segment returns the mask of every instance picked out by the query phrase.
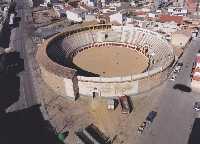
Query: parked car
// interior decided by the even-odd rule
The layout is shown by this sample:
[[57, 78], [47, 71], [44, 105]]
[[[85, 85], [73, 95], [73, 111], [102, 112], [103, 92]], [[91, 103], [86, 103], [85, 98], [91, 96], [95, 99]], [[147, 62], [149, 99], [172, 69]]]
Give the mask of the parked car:
[[130, 113], [131, 108], [128, 96], [124, 95], [125, 96], [120, 96], [119, 98], [119, 102], [121, 106], [121, 110], [123, 114], [127, 114]]
[[196, 102], [195, 101], [193, 109], [196, 111], [200, 111], [200, 101]]
[[107, 104], [107, 109], [110, 110], [114, 110], [115, 108], [115, 100], [113, 99], [108, 99]]
[[176, 75], [172, 75], [171, 79], [169, 80], [174, 81], [175, 81], [176, 77]]
[[141, 134], [142, 134], [147, 124], [147, 122], [145, 121], [138, 127], [137, 132]]
[[146, 120], [148, 123], [152, 123], [156, 116], [157, 116], [157, 112], [156, 111], [153, 111], [149, 112], [149, 113], [146, 118]]
[[176, 68], [179, 73], [182, 68], [183, 64], [184, 63], [181, 62], [177, 63], [177, 64], [175, 68], [175, 70]]
[[183, 66], [183, 62], [180, 62], [176, 65], [182, 67]]
[[180, 72], [181, 68], [180, 66], [175, 66], [174, 71], [175, 72]]

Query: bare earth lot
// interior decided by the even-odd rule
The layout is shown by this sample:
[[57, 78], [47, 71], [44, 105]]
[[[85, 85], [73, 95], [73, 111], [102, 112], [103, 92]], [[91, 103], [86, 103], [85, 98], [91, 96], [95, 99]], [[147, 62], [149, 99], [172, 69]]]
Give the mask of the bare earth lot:
[[65, 131], [65, 130], [69, 131], [69, 135], [66, 139], [66, 144], [76, 144], [76, 137], [74, 132], [81, 128], [85, 127], [92, 123], [96, 125], [99, 129], [103, 131], [105, 135], [109, 136], [111, 139], [115, 137], [113, 144], [139, 144], [140, 139], [141, 135], [137, 133], [137, 129], [139, 125], [143, 122], [148, 113], [152, 110], [156, 110], [159, 102], [159, 97], [155, 94], [156, 90], [148, 93], [149, 94], [144, 94], [137, 97], [132, 97], [134, 109], [130, 114], [122, 114], [120, 105], [114, 110], [116, 111], [111, 111], [107, 110], [107, 101], [104, 99], [98, 97], [94, 99], [87, 97], [81, 97], [75, 102], [56, 95], [53, 91], [50, 90], [46, 84], [42, 82], [43, 87], [42, 88], [42, 98], [44, 101], [48, 112], [49, 118], [51, 122], [57, 131]]
[[108, 47], [99, 47], [101, 48], [96, 47], [88, 49], [85, 50], [79, 53], [74, 57], [73, 61], [75, 64], [83, 69], [96, 74], [107, 77], [116, 76], [124, 76], [132, 74], [138, 74], [142, 72], [147, 68], [148, 64], [148, 59], [144, 56], [136, 51], [132, 49], [118, 46], [119, 47], [114, 46], [110, 46]]

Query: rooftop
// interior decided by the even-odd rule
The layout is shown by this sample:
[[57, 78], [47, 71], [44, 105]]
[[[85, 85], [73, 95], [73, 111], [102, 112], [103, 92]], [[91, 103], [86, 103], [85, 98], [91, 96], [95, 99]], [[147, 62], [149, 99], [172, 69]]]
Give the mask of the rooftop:
[[76, 14], [80, 14], [85, 12], [88, 11], [80, 8], [73, 8], [75, 9], [71, 9], [70, 11], [76, 13]]
[[165, 15], [161, 15], [159, 19], [160, 19], [160, 22], [169, 22], [173, 21], [177, 23], [177, 24], [181, 24], [183, 21], [183, 17], [181, 16], [175, 16]]

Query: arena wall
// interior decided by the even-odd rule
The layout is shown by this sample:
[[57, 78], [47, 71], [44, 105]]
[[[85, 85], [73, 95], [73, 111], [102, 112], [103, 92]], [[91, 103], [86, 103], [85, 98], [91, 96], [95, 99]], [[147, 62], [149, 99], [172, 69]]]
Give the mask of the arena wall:
[[92, 96], [93, 92], [95, 92], [95, 90], [98, 94], [98, 96], [111, 97], [119, 96], [124, 94], [131, 95], [138, 93], [138, 81], [134, 81], [118, 82], [107, 83], [105, 82], [95, 82], [79, 81], [78, 83], [79, 89], [79, 93], [82, 95], [88, 96]]
[[82, 79], [85, 79], [85, 77], [75, 76], [75, 80], [58, 76], [45, 70], [45, 69], [41, 67], [41, 70], [42, 76], [44, 80], [57, 94], [65, 97], [68, 98], [76, 99], [77, 95], [77, 94], [85, 96], [92, 96], [93, 92], [97, 92], [99, 96], [108, 97], [112, 97], [119, 96], [124, 94], [129, 95], [134, 95], [150, 90], [155, 87], [159, 85], [166, 80], [168, 72], [168, 69], [164, 70], [166, 71], [159, 72], [153, 75], [145, 76], [141, 77], [138, 79], [133, 79], [131, 80], [125, 77], [107, 78], [95, 78], [89, 77], [88, 81]]
[[164, 82], [167, 78], [170, 68], [170, 66], [168, 67], [162, 71], [158, 69], [153, 72], [148, 72], [141, 74], [131, 76], [123, 77], [116, 77], [110, 78], [98, 77], [92, 78], [94, 77], [84, 77], [78, 76], [78, 83], [79, 91], [80, 95], [91, 96], [94, 91], [98, 91], [97, 92], [99, 96], [108, 97], [113, 97], [125, 94], [128, 95], [134, 95], [150, 90]]
[[43, 79], [50, 88], [57, 94], [64, 97], [74, 99], [76, 98], [76, 94], [77, 90], [74, 87], [75, 82], [72, 80], [74, 79], [72, 79], [61, 77], [57, 75], [55, 75], [55, 74], [48, 71], [45, 68], [41, 67], [40, 66], [41, 72], [41, 74]]

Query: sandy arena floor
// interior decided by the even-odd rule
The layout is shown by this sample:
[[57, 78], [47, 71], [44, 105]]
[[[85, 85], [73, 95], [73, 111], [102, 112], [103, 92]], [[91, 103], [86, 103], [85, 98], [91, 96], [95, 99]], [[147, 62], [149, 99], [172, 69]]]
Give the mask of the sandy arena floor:
[[111, 46], [107, 47], [99, 47], [101, 48], [96, 47], [85, 50], [79, 53], [74, 57], [73, 62], [78, 66], [87, 71], [92, 72], [101, 76], [109, 77], [114, 76], [124, 76], [132, 74], [137, 74], [142, 72], [147, 68], [148, 64], [148, 59], [144, 56], [136, 51], [129, 48], [120, 47], [114, 46]]

